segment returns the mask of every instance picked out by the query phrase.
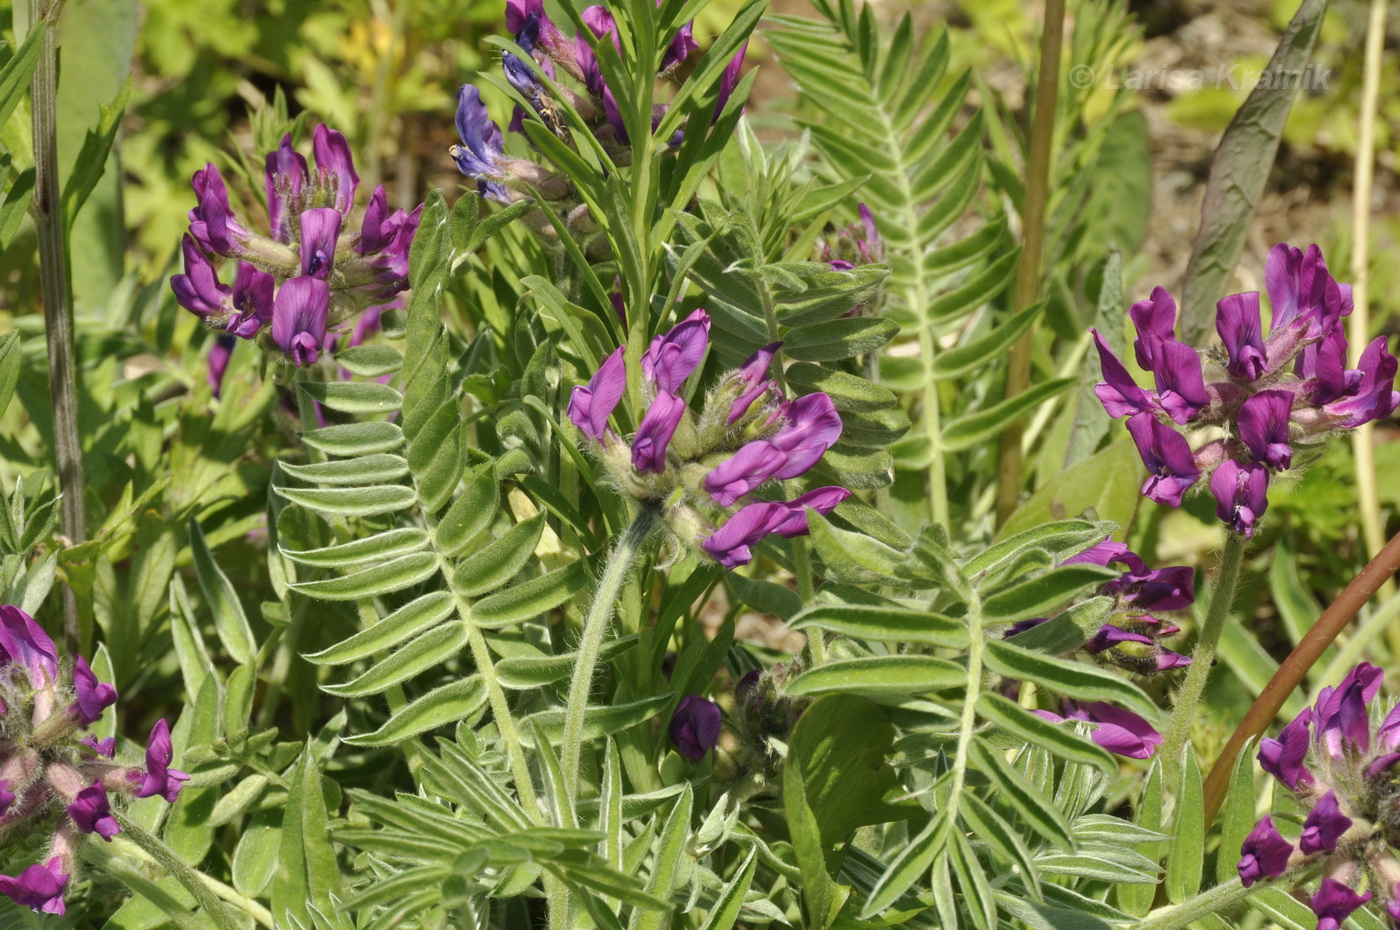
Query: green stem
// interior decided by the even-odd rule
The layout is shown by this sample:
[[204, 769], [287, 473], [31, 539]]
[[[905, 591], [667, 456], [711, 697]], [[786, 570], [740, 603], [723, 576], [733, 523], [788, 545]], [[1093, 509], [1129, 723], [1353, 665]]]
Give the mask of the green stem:
[[1228, 530], [1208, 611], [1199, 633], [1192, 660], [1178, 697], [1165, 740], [1160, 753], [1169, 785], [1174, 789], [1180, 754], [1189, 737], [1196, 710], [1202, 696], [1221, 635], [1235, 597], [1241, 570], [1246, 542], [1244, 536]]
[[[61, 200], [56, 135], [57, 58], [55, 28], [62, 5], [61, 0], [29, 0], [30, 28], [43, 30], [42, 45], [31, 85], [35, 188], [30, 210], [35, 225], [39, 248], [41, 291], [44, 312], [55, 449], [61, 493], [61, 530], [67, 546], [76, 546], [85, 540], [84, 489], [81, 445], [79, 440], [72, 302], [66, 223]], [[82, 650], [80, 621], [76, 596], [70, 587], [63, 587], [65, 641], [69, 652], [76, 653]]]
[[595, 671], [603, 642], [629, 571], [640, 553], [643, 544], [659, 518], [659, 510], [646, 506], [637, 516], [618, 541], [606, 564], [584, 621], [582, 637], [570, 684], [564, 724], [562, 768], [568, 802], [574, 805], [579, 795], [580, 766], [583, 744], [585, 715]]
[[1238, 876], [1189, 900], [1153, 911], [1136, 926], [1135, 930], [1175, 930], [1186, 927], [1205, 916], [1219, 911], [1243, 900], [1255, 891], [1267, 887], [1266, 883], [1257, 883], [1249, 888], [1244, 888]]
[[[179, 882], [197, 901], [204, 916], [212, 921], [221, 930], [237, 930], [238, 924], [230, 914], [211, 884], [218, 884], [186, 863], [158, 837], [132, 822], [123, 814], [114, 814], [121, 828], [121, 836], [148, 856], [150, 860]], [[227, 893], [236, 896], [241, 910], [263, 923], [262, 917], [266, 917], [265, 926], [272, 926], [270, 914], [232, 889], [225, 889]], [[260, 914], [244, 905], [252, 905]]]

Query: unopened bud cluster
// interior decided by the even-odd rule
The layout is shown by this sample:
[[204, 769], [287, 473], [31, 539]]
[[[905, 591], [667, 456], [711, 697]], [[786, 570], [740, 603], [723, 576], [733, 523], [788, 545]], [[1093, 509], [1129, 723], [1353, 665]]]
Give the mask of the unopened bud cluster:
[[88, 730], [118, 698], [112, 685], [100, 682], [81, 655], [70, 666], [61, 668], [54, 643], [33, 618], [17, 607], [0, 605], [0, 850], [8, 846], [16, 837], [43, 829], [51, 835], [45, 855], [15, 876], [0, 875], [0, 892], [34, 911], [62, 915], [65, 911], [64, 895], [76, 867], [79, 849], [85, 835], [95, 834], [108, 841], [121, 830], [112, 808], [113, 798], [144, 798], [158, 795], [173, 803], [188, 775], [171, 767], [172, 745], [168, 725], [161, 719], [151, 733], [144, 766], [129, 766], [116, 763], [114, 738], [100, 739]]

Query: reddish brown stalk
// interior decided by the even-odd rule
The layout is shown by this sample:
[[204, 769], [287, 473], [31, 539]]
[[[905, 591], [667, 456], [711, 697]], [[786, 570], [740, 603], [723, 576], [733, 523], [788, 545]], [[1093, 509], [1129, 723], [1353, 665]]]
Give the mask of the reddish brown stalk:
[[1214, 765], [1204, 785], [1205, 826], [1208, 830], [1223, 802], [1236, 758], [1247, 741], [1261, 735], [1276, 716], [1286, 700], [1324, 651], [1351, 621], [1360, 609], [1400, 568], [1400, 534], [1396, 534], [1330, 605], [1280, 666], [1248, 711]]

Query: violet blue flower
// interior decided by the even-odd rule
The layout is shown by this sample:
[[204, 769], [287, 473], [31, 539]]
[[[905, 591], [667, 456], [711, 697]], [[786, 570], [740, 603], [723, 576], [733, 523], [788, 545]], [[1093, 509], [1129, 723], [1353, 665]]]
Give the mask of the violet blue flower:
[[583, 434], [594, 441], [602, 441], [608, 429], [608, 419], [620, 401], [626, 386], [626, 371], [623, 348], [619, 347], [603, 362], [586, 387], [581, 385], [573, 389], [567, 412], [568, 417]]
[[[1310, 245], [1306, 252], [1280, 243], [1271, 250], [1266, 262], [1265, 284], [1271, 303], [1271, 334], [1288, 328], [1301, 330], [1307, 338], [1314, 338], [1329, 330], [1338, 317], [1350, 311], [1345, 305], [1350, 303], [1350, 288], [1344, 295], [1329, 273], [1318, 245]], [[1334, 293], [1329, 307], [1329, 290]]]
[[1291, 467], [1291, 448], [1289, 444], [1289, 427], [1293, 396], [1292, 392], [1276, 389], [1259, 391], [1245, 401], [1239, 410], [1238, 419], [1239, 435], [1255, 460], [1278, 470], [1285, 470]]
[[1339, 930], [1347, 917], [1373, 896], [1370, 892], [1359, 894], [1348, 886], [1330, 878], [1324, 878], [1317, 893], [1312, 897], [1310, 904], [1312, 910], [1319, 917], [1318, 930]]
[[734, 374], [734, 379], [744, 385], [745, 390], [731, 405], [727, 419], [727, 424], [732, 425], [745, 415], [756, 400], [772, 388], [772, 383], [766, 376], [777, 350], [781, 347], [782, 342], [774, 342], [756, 351]]
[[787, 511], [787, 516], [771, 530], [772, 534], [789, 538], [808, 535], [807, 509], [811, 509], [824, 516], [829, 514], [843, 501], [850, 497], [851, 493], [848, 489], [837, 486], [828, 486], [815, 489], [787, 502], [781, 502]]
[[230, 288], [219, 281], [216, 271], [210, 259], [198, 246], [192, 236], [185, 234], [182, 238], [182, 249], [185, 273], [171, 276], [171, 287], [179, 304], [202, 318], [221, 315], [229, 312], [232, 293]]
[[1242, 466], [1233, 459], [1226, 459], [1213, 473], [1209, 483], [1210, 489], [1217, 501], [1216, 516], [1246, 538], [1251, 538], [1257, 521], [1267, 509], [1268, 472], [1264, 466], [1257, 463], [1251, 463]]
[[88, 735], [81, 738], [80, 743], [92, 750], [95, 755], [110, 759], [115, 757], [115, 737], [109, 737], [100, 739], [93, 735]]
[[721, 729], [722, 717], [720, 709], [715, 703], [697, 695], [687, 695], [678, 704], [668, 728], [668, 734], [680, 753], [693, 761], [699, 761], [717, 744]]
[[1150, 474], [1142, 489], [1142, 493], [1152, 500], [1174, 507], [1180, 507], [1185, 492], [1193, 486], [1200, 476], [1187, 440], [1172, 428], [1162, 423], [1150, 414], [1138, 413], [1128, 418], [1127, 427]]
[[786, 423], [769, 441], [774, 446], [788, 457], [775, 474], [780, 479], [794, 478], [807, 472], [839, 438], [843, 428], [842, 422], [829, 396], [824, 393], [803, 395], [792, 402], [786, 413]]
[[75, 658], [73, 680], [77, 700], [69, 707], [69, 712], [78, 723], [86, 728], [100, 718], [105, 709], [116, 703], [117, 692], [111, 684], [100, 682], [83, 657], [79, 656]]
[[462, 174], [478, 181], [478, 192], [500, 202], [508, 202], [509, 196], [499, 179], [503, 174], [504, 140], [500, 128], [491, 118], [477, 88], [471, 85], [463, 85], [459, 91], [455, 123], [462, 145], [451, 147], [450, 152]]
[[704, 551], [726, 568], [734, 568], [748, 563], [752, 558], [751, 546], [756, 545], [792, 516], [786, 504], [762, 501], [743, 506], [701, 544]]
[[162, 718], [153, 726], [145, 755], [146, 761], [145, 773], [133, 772], [130, 777], [136, 786], [135, 797], [142, 798], [161, 795], [170, 803], [174, 803], [184, 782], [191, 777], [182, 771], [168, 768], [174, 754], [168, 726]]
[[1347, 370], [1346, 365], [1349, 345], [1344, 330], [1339, 326], [1319, 341], [1302, 347], [1295, 365], [1295, 374], [1311, 383], [1308, 398], [1314, 405], [1325, 405], [1356, 392], [1360, 385], [1361, 372], [1357, 370]]
[[234, 219], [225, 184], [217, 167], [211, 163], [195, 173], [191, 181], [197, 198], [197, 206], [189, 211], [189, 232], [204, 251], [227, 255], [241, 251], [241, 244], [248, 234]]
[[20, 906], [29, 907], [34, 911], [61, 916], [66, 913], [63, 895], [70, 876], [62, 870], [62, 859], [54, 856], [45, 864], [35, 864], [28, 867], [17, 877], [0, 875], [0, 891]]
[[1147, 341], [1151, 347], [1158, 398], [1161, 408], [1176, 422], [1183, 425], [1196, 417], [1209, 403], [1200, 358], [1193, 348], [1174, 339], [1165, 341], [1153, 333], [1147, 333], [1139, 342]]
[[302, 275], [323, 280], [328, 279], [333, 267], [337, 243], [344, 217], [337, 209], [326, 207], [308, 209], [300, 214], [300, 250]]
[[353, 160], [349, 146], [343, 134], [320, 123], [313, 132], [313, 152], [321, 188], [334, 193], [334, 207], [343, 215], [347, 215], [353, 207], [355, 194], [359, 179], [353, 165]]
[[50, 637], [34, 620], [30, 615], [18, 607], [6, 605], [0, 607], [0, 667], [13, 664], [24, 670], [33, 689], [41, 689], [58, 680], [59, 670], [56, 649]]
[[680, 389], [704, 356], [707, 347], [711, 321], [709, 315], [702, 309], [698, 309], [663, 336], [657, 335], [641, 358], [642, 373], [659, 391], [675, 393]]
[[1379, 336], [1366, 347], [1359, 361], [1360, 377], [1354, 389], [1346, 396], [1325, 405], [1324, 410], [1335, 419], [1338, 428], [1354, 428], [1376, 420], [1387, 418], [1400, 406], [1400, 393], [1392, 389], [1400, 362], [1387, 351], [1385, 336]]
[[1062, 561], [1058, 565], [1081, 564], [1093, 564], [1107, 567], [1110, 563], [1117, 562], [1128, 565], [1132, 575], [1142, 575], [1148, 573], [1146, 563], [1128, 548], [1126, 544], [1115, 542], [1110, 537]]
[[1130, 758], [1148, 759], [1162, 743], [1162, 736], [1147, 721], [1138, 715], [1105, 702], [1082, 702], [1077, 705], [1068, 702], [1065, 716], [1042, 710], [1035, 711], [1040, 717], [1057, 722], [1073, 720], [1095, 723], [1090, 739], [1110, 752]]
[[1386, 716], [1376, 733], [1376, 739], [1377, 747], [1382, 751], [1389, 752], [1400, 749], [1400, 704], [1397, 704]]
[[278, 241], [288, 245], [291, 241], [291, 229], [288, 220], [289, 206], [301, 203], [303, 187], [308, 182], [308, 165], [306, 159], [293, 148], [290, 133], [284, 135], [278, 148], [265, 156], [265, 185], [272, 236]]
[[327, 318], [330, 296], [329, 286], [323, 280], [304, 276], [291, 279], [284, 283], [278, 291], [274, 302], [271, 331], [273, 341], [298, 367], [316, 363], [324, 344], [327, 328]]
[[712, 121], [719, 119], [727, 105], [738, 83], [741, 69], [747, 50], [748, 42], [746, 41], [726, 66], [721, 76], [718, 98], [712, 116]]
[[1361, 663], [1349, 672], [1336, 688], [1322, 688], [1315, 706], [1313, 718], [1316, 725], [1317, 743], [1334, 759], [1341, 759], [1348, 748], [1363, 753], [1369, 749], [1370, 733], [1368, 706], [1378, 691], [1384, 676], [1382, 670], [1368, 663]]
[[666, 450], [686, 410], [686, 402], [676, 395], [663, 390], [657, 396], [642, 419], [632, 443], [632, 462], [637, 471], [645, 473], [661, 473], [666, 468]]
[[1102, 335], [1095, 330], [1091, 330], [1100, 359], [1102, 373], [1105, 380], [1094, 387], [1096, 395], [1111, 418], [1152, 412], [1156, 407], [1149, 394], [1137, 384], [1121, 361], [1117, 357]]
[[1257, 291], [1226, 296], [1217, 303], [1216, 329], [1226, 350], [1228, 360], [1227, 369], [1230, 374], [1246, 382], [1254, 382], [1268, 370], [1262, 328], [1259, 295]]
[[1354, 822], [1342, 813], [1334, 791], [1328, 791], [1317, 803], [1306, 819], [1298, 846], [1304, 855], [1310, 855], [1324, 851], [1329, 853], [1335, 851], [1338, 840]]
[[1103, 593], [1116, 595], [1123, 604], [1142, 611], [1172, 611], [1186, 609], [1194, 603], [1194, 569], [1188, 566], [1170, 566], [1161, 569], [1141, 571], [1121, 576], [1103, 586]]
[[1314, 777], [1305, 765], [1310, 740], [1309, 727], [1312, 717], [1312, 709], [1307, 708], [1282, 729], [1277, 738], [1263, 738], [1257, 755], [1262, 769], [1276, 778], [1288, 789], [1296, 792], [1301, 786], [1314, 784]]
[[1158, 357], [1155, 345], [1158, 340], [1169, 343], [1176, 342], [1175, 327], [1177, 309], [1173, 296], [1164, 288], [1159, 286], [1154, 288], [1148, 299], [1136, 302], [1130, 307], [1129, 314], [1139, 334], [1133, 345], [1138, 365], [1146, 371], [1153, 371]]
[[1237, 864], [1237, 869], [1243, 885], [1249, 887], [1262, 878], [1272, 878], [1281, 875], [1286, 869], [1294, 848], [1277, 830], [1270, 816], [1266, 815], [1247, 836], [1241, 848], [1242, 857]]
[[771, 441], [757, 440], [745, 445], [733, 456], [708, 473], [704, 480], [704, 488], [717, 504], [723, 507], [729, 506], [773, 477], [778, 475], [788, 461], [788, 456]]
[[107, 791], [99, 780], [80, 791], [72, 804], [67, 806], [67, 812], [80, 832], [89, 834], [96, 833], [109, 843], [112, 837], [120, 832], [120, 826], [112, 815]]

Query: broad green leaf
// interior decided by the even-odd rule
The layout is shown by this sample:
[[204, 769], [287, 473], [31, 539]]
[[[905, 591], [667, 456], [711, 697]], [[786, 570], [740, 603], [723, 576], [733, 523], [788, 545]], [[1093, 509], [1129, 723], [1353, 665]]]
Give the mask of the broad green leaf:
[[971, 848], [967, 838], [962, 832], [953, 832], [950, 836], [949, 851], [952, 868], [962, 893], [965, 914], [971, 918], [971, 925], [982, 930], [993, 930], [997, 927], [996, 906], [991, 886], [976, 855]]
[[254, 897], [262, 897], [276, 874], [278, 868], [282, 838], [280, 809], [255, 812], [248, 824], [244, 826], [233, 853], [231, 865], [233, 885], [242, 894]]
[[1074, 563], [1056, 568], [1037, 576], [1017, 581], [986, 596], [983, 603], [984, 621], [990, 623], [1012, 623], [1020, 620], [1048, 616], [1077, 595], [1119, 576], [1122, 572], [1109, 568], [1087, 563]]
[[444, 620], [456, 610], [453, 599], [448, 593], [439, 591], [426, 594], [410, 602], [359, 633], [323, 651], [302, 656], [309, 662], [325, 665], [339, 665], [367, 658], [378, 652], [392, 648]]
[[381, 661], [376, 662], [360, 676], [351, 681], [337, 685], [322, 685], [322, 690], [339, 697], [360, 697], [381, 692], [431, 668], [439, 666], [457, 654], [467, 642], [468, 632], [466, 625], [459, 621], [443, 624], [422, 634]]
[[784, 690], [790, 695], [813, 696], [846, 693], [858, 695], [916, 695], [963, 686], [967, 680], [967, 669], [951, 660], [919, 655], [890, 655], [837, 660], [807, 670], [788, 683]]
[[[1162, 759], [1158, 756], [1153, 761], [1143, 782], [1136, 802], [1136, 824], [1146, 830], [1161, 833], [1167, 825], [1164, 809], [1163, 774]], [[1115, 899], [1120, 908], [1135, 916], [1144, 916], [1152, 907], [1155, 889], [1134, 885], [1120, 885], [1115, 888]], [[1137, 845], [1136, 850], [1151, 861], [1158, 862], [1165, 851], [1166, 841], [1148, 841]]]
[[39, 60], [45, 34], [51, 26], [50, 20], [43, 20], [36, 24], [38, 28], [31, 28], [24, 41], [0, 70], [0, 128], [7, 123], [11, 114], [28, 90]]
[[[656, 842], [651, 875], [647, 885], [647, 891], [661, 900], [668, 899], [679, 884], [679, 873], [689, 837], [693, 806], [693, 793], [687, 784], [676, 801]], [[635, 923], [636, 930], [659, 930], [670, 916], [662, 911], [643, 911]]]
[[486, 689], [479, 676], [473, 675], [441, 686], [423, 695], [396, 712], [374, 733], [345, 737], [344, 742], [351, 745], [372, 747], [390, 745], [419, 735], [427, 731], [471, 717], [483, 708], [487, 700]]
[[905, 584], [907, 555], [864, 534], [842, 529], [832, 524], [828, 518], [814, 512], [809, 512], [808, 519], [812, 541], [826, 564], [827, 573], [834, 580], [856, 584]]
[[870, 606], [851, 604], [822, 604], [803, 611], [788, 622], [788, 628], [794, 630], [818, 627], [853, 638], [879, 642], [927, 644], [955, 649], [966, 649], [970, 640], [965, 622], [930, 611], [896, 606]]
[[[0, 336], [0, 416], [4, 413], [14, 392], [22, 367], [22, 357], [19, 331], [12, 330]], [[1, 250], [4, 243], [0, 243]]]
[[716, 899], [700, 930], [733, 930], [738, 920], [757, 867], [757, 849], [751, 851], [731, 881], [727, 884]]
[[1116, 540], [1122, 541], [1142, 498], [1139, 490], [1143, 473], [1140, 459], [1130, 438], [1125, 437], [1096, 454], [1066, 469], [1032, 494], [1012, 515], [998, 533], [999, 539], [1029, 530], [1048, 521], [1077, 516], [1092, 508], [1098, 519], [1118, 524], [1119, 528], [1113, 535]]
[[308, 431], [301, 434], [302, 441], [317, 451], [332, 455], [355, 457], [394, 451], [404, 444], [404, 433], [397, 424], [386, 422], [362, 422], [336, 425]]
[[115, 141], [130, 93], [131, 83], [129, 77], [109, 106], [99, 104], [99, 121], [95, 131], [91, 130], [87, 132], [71, 173], [64, 184], [61, 196], [61, 204], [66, 228], [71, 231], [75, 218], [105, 172], [109, 154]]
[[384, 484], [394, 482], [406, 476], [409, 470], [407, 461], [400, 456], [389, 454], [372, 454], [352, 459], [335, 460], [305, 465], [294, 465], [279, 461], [279, 468], [287, 474], [300, 480], [315, 484], [332, 486]]
[[329, 822], [321, 785], [321, 775], [315, 766], [309, 742], [292, 773], [282, 824], [280, 854], [272, 887], [271, 901], [274, 917], [280, 925], [297, 919], [306, 927], [312, 926], [309, 908], [315, 907], [328, 914], [336, 912], [336, 898], [344, 898], [340, 869], [330, 837]]
[[991, 639], [986, 642], [984, 657], [987, 667], [1011, 679], [1035, 682], [1058, 694], [1080, 700], [1109, 702], [1126, 707], [1154, 721], [1160, 712], [1152, 700], [1138, 687], [1120, 675], [1084, 663], [1030, 651], [1013, 642]]
[[395, 513], [408, 509], [416, 502], [417, 496], [413, 489], [397, 485], [379, 485], [368, 487], [342, 488], [295, 488], [276, 486], [275, 491], [285, 499], [325, 514], [364, 517], [378, 514]]
[[258, 648], [241, 603], [233, 586], [216, 563], [209, 549], [198, 521], [192, 517], [188, 525], [191, 552], [201, 590], [212, 613], [219, 638], [233, 659], [240, 664], [248, 664]]
[[443, 516], [434, 531], [435, 543], [438, 550], [448, 557], [458, 556], [473, 539], [489, 526], [497, 510], [499, 499], [499, 489], [495, 472], [489, 467], [483, 467], [475, 477], [468, 482], [466, 487]]
[[1254, 776], [1255, 754], [1252, 750], [1255, 741], [1249, 740], [1236, 756], [1226, 796], [1223, 802], [1221, 838], [1217, 859], [1216, 879], [1218, 883], [1226, 882], [1237, 875], [1237, 864], [1243, 843], [1256, 824], [1256, 793]]

